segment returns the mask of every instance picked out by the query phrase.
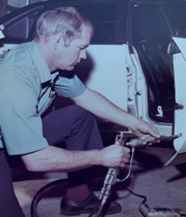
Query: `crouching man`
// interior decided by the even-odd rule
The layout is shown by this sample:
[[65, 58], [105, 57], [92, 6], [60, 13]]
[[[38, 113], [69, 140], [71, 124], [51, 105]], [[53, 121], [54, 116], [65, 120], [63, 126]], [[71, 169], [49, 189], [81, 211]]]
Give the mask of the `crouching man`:
[[[131, 129], [135, 135], [139, 136], [149, 135], [155, 137], [159, 137], [159, 133], [155, 127], [148, 123], [141, 121], [128, 113], [118, 108], [100, 94], [89, 89], [74, 75], [68, 78], [57, 72], [61, 70], [71, 71], [80, 60], [86, 58], [86, 49], [89, 45], [93, 32], [93, 27], [89, 20], [83, 17], [73, 8], [65, 8], [61, 7], [56, 9], [44, 12], [37, 20], [35, 40], [17, 46], [7, 53], [0, 63], [0, 126], [1, 132], [0, 155], [0, 217], [23, 217], [24, 215], [19, 205], [14, 193], [12, 183], [12, 174], [8, 156], [19, 155], [29, 171], [37, 171], [41, 172], [54, 171], [59, 171], [68, 172], [68, 177], [69, 183], [66, 197], [61, 200], [61, 213], [64, 215], [75, 215], [88, 212], [95, 206], [98, 199], [93, 193], [89, 191], [87, 184], [88, 177], [87, 168], [94, 166], [115, 167], [124, 167], [129, 158], [129, 149], [115, 144], [104, 148], [97, 126], [94, 115]], [[55, 97], [55, 92], [60, 96], [71, 98], [74, 101], [75, 105], [56, 110], [41, 118], [41, 114], [46, 110]], [[111, 203], [107, 214], [113, 214], [121, 211], [121, 206], [117, 203]], [[66, 145], [66, 149], [54, 146], [52, 146], [65, 137]]]

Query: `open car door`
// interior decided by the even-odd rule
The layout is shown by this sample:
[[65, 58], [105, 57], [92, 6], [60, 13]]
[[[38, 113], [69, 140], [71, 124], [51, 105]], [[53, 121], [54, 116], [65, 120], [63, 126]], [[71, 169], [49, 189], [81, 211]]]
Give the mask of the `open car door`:
[[172, 42], [169, 49], [172, 54], [172, 57], [173, 67], [175, 86], [175, 94], [176, 106], [174, 118], [174, 127], [173, 131], [175, 135], [181, 134], [181, 137], [180, 137], [174, 141], [174, 148], [176, 152], [172, 158], [166, 163], [166, 165], [175, 164], [186, 162], [186, 93], [186, 42], [186, 38], [178, 37], [173, 37], [173, 44]]

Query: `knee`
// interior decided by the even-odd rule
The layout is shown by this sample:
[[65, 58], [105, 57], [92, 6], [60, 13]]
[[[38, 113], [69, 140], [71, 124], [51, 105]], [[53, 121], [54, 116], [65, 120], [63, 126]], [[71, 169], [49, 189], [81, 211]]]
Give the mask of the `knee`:
[[72, 113], [77, 115], [77, 117], [81, 119], [82, 123], [84, 123], [85, 125], [89, 124], [87, 125], [93, 125], [97, 124], [96, 118], [88, 111], [81, 107], [77, 105], [74, 105], [74, 111], [72, 111]]

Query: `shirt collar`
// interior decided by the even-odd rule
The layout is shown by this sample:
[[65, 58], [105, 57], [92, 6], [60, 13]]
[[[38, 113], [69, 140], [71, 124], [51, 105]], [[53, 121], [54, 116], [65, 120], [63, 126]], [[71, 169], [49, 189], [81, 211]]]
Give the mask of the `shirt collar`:
[[41, 83], [43, 83], [49, 80], [51, 80], [52, 77], [48, 66], [45, 60], [41, 54], [34, 41], [33, 41], [29, 43], [28, 50], [32, 58], [34, 64], [39, 74], [41, 81]]

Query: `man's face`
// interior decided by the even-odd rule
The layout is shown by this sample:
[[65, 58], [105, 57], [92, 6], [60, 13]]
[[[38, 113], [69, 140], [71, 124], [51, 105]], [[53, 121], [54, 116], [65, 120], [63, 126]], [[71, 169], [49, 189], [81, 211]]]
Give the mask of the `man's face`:
[[69, 46], [66, 46], [65, 47], [63, 39], [60, 44], [60, 41], [59, 44], [57, 51], [56, 49], [55, 62], [56, 68], [69, 71], [73, 70], [75, 65], [80, 62], [81, 59], [86, 59], [87, 55], [86, 53], [86, 49], [90, 43], [91, 35], [90, 29], [86, 27], [82, 27], [82, 33], [79, 38], [72, 40]]

